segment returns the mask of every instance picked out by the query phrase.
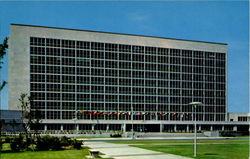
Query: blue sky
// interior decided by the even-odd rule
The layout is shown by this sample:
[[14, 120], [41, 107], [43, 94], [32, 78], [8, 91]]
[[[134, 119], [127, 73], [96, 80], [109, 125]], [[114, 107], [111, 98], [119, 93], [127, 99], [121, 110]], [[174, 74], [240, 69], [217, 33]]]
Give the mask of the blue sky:
[[[90, 2], [86, 1], [66, 2], [51, 2], [47, 1], [43, 2], [6, 2], [0, 1], [0, 40], [9, 35], [10, 23], [22, 24], [61, 27], [76, 29], [91, 30], [122, 33], [156, 36], [173, 38], [194, 40], [227, 43], [228, 47], [228, 104], [230, 112], [249, 112], [249, 27], [249, 5], [247, 1], [164, 1], [152, 2], [148, 1], [144, 2], [137, 1], [137, 2], [126, 1], [122, 2], [113, 1], [107, 2]], [[8, 85], [1, 93], [1, 109], [7, 109]], [[4, 61], [4, 68], [1, 72], [1, 79], [8, 80], [7, 55]]]

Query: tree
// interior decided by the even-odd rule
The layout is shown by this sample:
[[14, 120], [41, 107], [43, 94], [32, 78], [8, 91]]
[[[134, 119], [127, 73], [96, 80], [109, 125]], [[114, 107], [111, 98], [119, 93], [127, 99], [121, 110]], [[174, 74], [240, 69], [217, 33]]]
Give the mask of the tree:
[[37, 135], [38, 135], [38, 131], [40, 127], [41, 117], [41, 113], [37, 109], [33, 110], [30, 109], [33, 108], [33, 98], [29, 96], [27, 95], [29, 94], [22, 93], [20, 96], [19, 100], [21, 104], [20, 105], [22, 115], [21, 119], [23, 127], [25, 132], [27, 146], [27, 148], [29, 144], [32, 144], [27, 142], [32, 142], [32, 133], [29, 133], [30, 130], [32, 126], [32, 128], [34, 131], [34, 136]]
[[[0, 44], [0, 70], [2, 68], [1, 64], [3, 64], [2, 59], [3, 59], [5, 54], [6, 54], [6, 50], [8, 49], [8, 37], [6, 37], [3, 42], [4, 43]], [[6, 81], [1, 81], [0, 86], [0, 92], [2, 90], [7, 83]]]
[[29, 130], [30, 130], [30, 127], [32, 122], [31, 118], [30, 103], [30, 98], [27, 94], [23, 93], [20, 96], [19, 100], [21, 104], [20, 105], [22, 115], [21, 118], [23, 127], [26, 135], [27, 135]]

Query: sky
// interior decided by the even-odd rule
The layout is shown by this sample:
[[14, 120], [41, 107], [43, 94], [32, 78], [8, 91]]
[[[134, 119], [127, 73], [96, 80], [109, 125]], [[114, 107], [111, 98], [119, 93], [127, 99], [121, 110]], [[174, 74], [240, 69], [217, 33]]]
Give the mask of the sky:
[[[192, 40], [213, 42], [228, 43], [228, 108], [229, 112], [234, 112], [245, 113], [249, 112], [249, 2], [244, 0], [236, 1], [217, 1], [213, 0], [207, 1], [173, 1], [168, 1], [138, 1], [134, 2], [130, 1], [76, 1], [72, 2], [66, 1], [58, 2], [60, 1], [25, 1], [18, 2], [12, 1], [6, 2], [0, 1], [0, 41], [2, 42], [5, 37], [10, 34], [10, 23], [19, 24], [36, 25], [98, 31], [143, 35]], [[1, 109], [8, 109], [8, 87], [7, 85], [1, 93]], [[4, 63], [1, 72], [1, 80], [8, 80], [8, 54], [3, 61]]]

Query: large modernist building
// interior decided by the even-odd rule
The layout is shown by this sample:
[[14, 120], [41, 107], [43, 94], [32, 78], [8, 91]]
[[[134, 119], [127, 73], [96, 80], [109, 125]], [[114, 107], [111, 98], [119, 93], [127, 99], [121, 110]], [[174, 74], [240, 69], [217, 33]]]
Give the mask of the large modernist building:
[[18, 109], [20, 93], [27, 93], [35, 99], [32, 109], [38, 109], [42, 112], [43, 124], [43, 130], [117, 130], [130, 131], [132, 123], [136, 131], [176, 131], [180, 130], [189, 131], [193, 129], [194, 109], [188, 103], [195, 101], [203, 102], [202, 106], [196, 108], [196, 117], [200, 130], [234, 129], [226, 125], [220, 124], [227, 121], [227, 44], [155, 37], [80, 30], [11, 24], [9, 55], [9, 109]]

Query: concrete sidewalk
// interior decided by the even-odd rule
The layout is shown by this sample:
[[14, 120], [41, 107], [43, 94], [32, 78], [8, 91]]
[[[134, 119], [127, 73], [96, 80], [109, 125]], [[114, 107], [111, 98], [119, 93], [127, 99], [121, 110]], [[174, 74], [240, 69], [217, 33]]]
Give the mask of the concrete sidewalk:
[[107, 158], [122, 159], [157, 159], [189, 159], [191, 158], [175, 155], [169, 154], [153, 151], [140, 148], [132, 147], [126, 144], [117, 144], [102, 142], [84, 142], [84, 145], [101, 152], [105, 154], [103, 157]]

